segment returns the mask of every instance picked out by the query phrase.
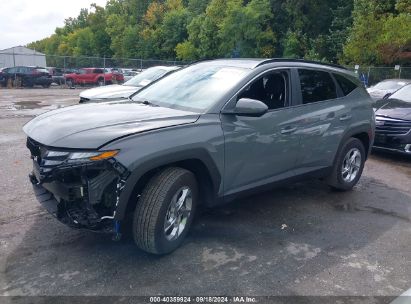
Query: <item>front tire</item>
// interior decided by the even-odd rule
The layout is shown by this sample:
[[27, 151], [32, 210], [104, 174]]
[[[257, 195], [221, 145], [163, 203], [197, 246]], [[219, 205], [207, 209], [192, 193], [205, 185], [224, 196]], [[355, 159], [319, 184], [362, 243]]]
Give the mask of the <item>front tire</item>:
[[364, 168], [366, 157], [365, 149], [363, 143], [359, 139], [355, 138], [350, 138], [343, 146], [339, 152], [334, 165], [333, 170], [331, 174], [328, 178], [328, 184], [333, 188], [337, 190], [346, 191], [351, 190], [358, 182], [362, 174]]
[[134, 213], [133, 226], [133, 235], [135, 242], [139, 248], [147, 252], [155, 254], [166, 254], [172, 252], [180, 246], [188, 232], [192, 222], [198, 201], [198, 187], [196, 179], [193, 173], [187, 170], [175, 167], [165, 169], [157, 174], [148, 182], [138, 202]]

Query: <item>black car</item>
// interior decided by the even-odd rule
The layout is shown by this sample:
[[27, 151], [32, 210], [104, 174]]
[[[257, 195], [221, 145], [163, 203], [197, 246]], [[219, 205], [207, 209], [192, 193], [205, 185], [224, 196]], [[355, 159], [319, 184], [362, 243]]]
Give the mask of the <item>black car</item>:
[[16, 67], [6, 68], [2, 70], [3, 79], [6, 84], [11, 80], [13, 81], [15, 86], [33, 87], [35, 85], [40, 85], [44, 87], [50, 87], [51, 83], [53, 82], [52, 77], [46, 68], [41, 67], [23, 66], [18, 66]]
[[383, 99], [376, 102], [374, 106], [376, 117], [376, 135], [374, 144], [374, 148], [398, 152], [411, 155], [411, 83], [396, 92], [387, 99]]
[[49, 73], [52, 77], [53, 82], [56, 84], [60, 85], [65, 84], [65, 80], [64, 75], [66, 73], [63, 69], [54, 67], [47, 67], [47, 69]]
[[0, 86], [5, 86], [6, 84], [6, 82], [3, 72], [4, 69], [2, 68], [0, 68]]

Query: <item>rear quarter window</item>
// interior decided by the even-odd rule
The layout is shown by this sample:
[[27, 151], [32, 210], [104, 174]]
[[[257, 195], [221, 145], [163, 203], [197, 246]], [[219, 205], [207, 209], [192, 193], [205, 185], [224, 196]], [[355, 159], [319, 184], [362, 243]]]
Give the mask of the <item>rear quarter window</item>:
[[340, 87], [344, 95], [346, 96], [348, 95], [357, 88], [357, 85], [346, 77], [342, 75], [338, 74], [333, 74], [333, 75]]

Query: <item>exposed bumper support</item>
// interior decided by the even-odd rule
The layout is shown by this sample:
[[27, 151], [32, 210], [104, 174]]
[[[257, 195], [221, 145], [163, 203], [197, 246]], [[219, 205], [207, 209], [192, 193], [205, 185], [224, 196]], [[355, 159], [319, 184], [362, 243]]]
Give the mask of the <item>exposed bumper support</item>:
[[37, 199], [45, 208], [50, 213], [63, 223], [73, 228], [84, 229], [101, 232], [111, 232], [119, 234], [119, 223], [115, 218], [117, 208], [120, 202], [120, 195], [129, 174], [127, 170], [113, 159], [94, 164], [88, 164], [71, 168], [64, 167], [62, 168], [56, 167], [46, 175], [40, 175], [35, 161], [33, 173], [29, 176], [35, 194]]

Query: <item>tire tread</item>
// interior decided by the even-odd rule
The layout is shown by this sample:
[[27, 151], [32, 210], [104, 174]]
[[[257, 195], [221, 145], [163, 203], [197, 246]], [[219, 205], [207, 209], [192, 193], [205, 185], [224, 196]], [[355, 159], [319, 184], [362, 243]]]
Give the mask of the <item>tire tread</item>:
[[184, 169], [175, 167], [171, 167], [165, 169], [150, 179], [137, 203], [133, 224], [133, 233], [135, 242], [140, 249], [153, 253], [159, 253], [155, 243], [155, 230], [162, 203], [164, 201], [168, 191], [172, 186], [177, 178], [189, 171]]

